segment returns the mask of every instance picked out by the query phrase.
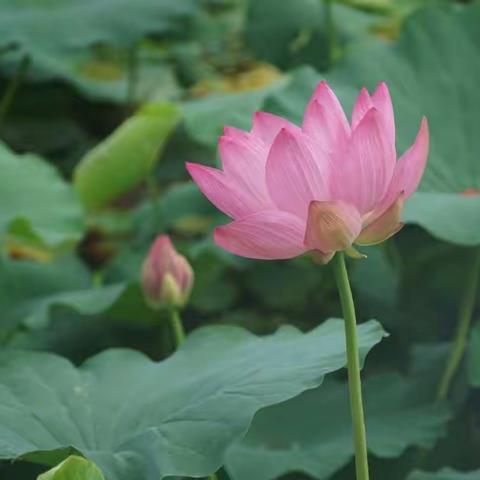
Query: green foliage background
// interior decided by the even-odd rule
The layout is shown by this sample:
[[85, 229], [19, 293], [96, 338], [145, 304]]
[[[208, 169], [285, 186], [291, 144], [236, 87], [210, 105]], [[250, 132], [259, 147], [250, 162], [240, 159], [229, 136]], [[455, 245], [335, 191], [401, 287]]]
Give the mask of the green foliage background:
[[[461, 193], [480, 190], [480, 3], [433, 0], [172, 0], [0, 0], [0, 480], [151, 480], [204, 477], [218, 469], [219, 480], [327, 479], [342, 480], [355, 478], [349, 418], [339, 302], [330, 266], [319, 268], [307, 257], [281, 262], [250, 261], [221, 251], [212, 243], [212, 228], [227, 221], [202, 195], [186, 174], [185, 161], [217, 165], [216, 141], [225, 124], [248, 130], [255, 110], [271, 111], [298, 122], [316, 82], [326, 77], [348, 111], [362, 85], [372, 89], [382, 79], [388, 83], [395, 107], [398, 151], [403, 152], [413, 140], [422, 115], [429, 117], [432, 153], [420, 189], [407, 204], [404, 229], [385, 244], [364, 249], [369, 259], [348, 264], [358, 310], [363, 357], [378, 343], [369, 355], [363, 372], [372, 479], [405, 480], [480, 480], [480, 327], [475, 297], [467, 349], [446, 399], [436, 400], [436, 391], [458, 323], [458, 313], [479, 254], [480, 236], [480, 196]], [[196, 271], [192, 297], [182, 316], [190, 339], [176, 354], [164, 313], [153, 312], [144, 302], [139, 284], [140, 266], [152, 241], [158, 233], [168, 233]]]

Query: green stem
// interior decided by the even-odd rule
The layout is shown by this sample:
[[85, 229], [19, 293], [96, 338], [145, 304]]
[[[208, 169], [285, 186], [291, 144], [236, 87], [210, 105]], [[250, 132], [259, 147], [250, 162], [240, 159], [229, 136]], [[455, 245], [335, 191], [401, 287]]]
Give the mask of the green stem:
[[171, 308], [169, 314], [169, 318], [170, 324], [175, 342], [176, 349], [184, 342], [185, 338], [185, 333], [180, 315], [177, 309]]
[[448, 359], [439, 384], [437, 392], [437, 400], [442, 400], [447, 397], [451, 383], [463, 358], [467, 345], [472, 316], [474, 310], [480, 270], [480, 248], [475, 253], [467, 278], [463, 296], [459, 308], [457, 329], [455, 335]]
[[356, 475], [357, 480], [369, 480], [369, 474], [366, 434], [363, 406], [361, 385], [359, 353], [358, 348], [356, 318], [355, 309], [343, 252], [338, 252], [333, 259], [333, 266], [338, 290], [340, 297], [345, 324], [345, 328], [347, 355], [348, 378], [350, 403], [353, 427], [353, 436], [355, 451]]
[[25, 76], [28, 69], [30, 63], [30, 59], [28, 56], [24, 56], [21, 61], [15, 74], [8, 85], [6, 90], [0, 102], [0, 125], [2, 124], [11, 106], [17, 92]]

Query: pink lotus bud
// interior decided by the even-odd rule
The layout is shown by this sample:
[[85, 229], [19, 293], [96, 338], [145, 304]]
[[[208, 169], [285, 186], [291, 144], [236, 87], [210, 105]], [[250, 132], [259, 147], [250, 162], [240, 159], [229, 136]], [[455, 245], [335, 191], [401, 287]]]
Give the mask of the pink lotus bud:
[[404, 203], [418, 187], [426, 165], [429, 147], [428, 121], [423, 117], [415, 142], [397, 159], [395, 125], [393, 107], [387, 85], [382, 82], [371, 96], [365, 88], [360, 91], [349, 122], [339, 100], [324, 80], [316, 88], [306, 108], [302, 124], [297, 126], [285, 119], [268, 113], [258, 112], [254, 115], [252, 129], [248, 132], [227, 126], [219, 140], [219, 149], [223, 170], [190, 163], [187, 168], [195, 182], [212, 203], [232, 219], [231, 223], [216, 228], [214, 238], [217, 245], [237, 255], [259, 259], [288, 259], [310, 251], [323, 263], [327, 263], [338, 250], [356, 258], [363, 258], [354, 246], [376, 244], [395, 234], [403, 226], [400, 216]]
[[157, 309], [163, 307], [183, 307], [188, 300], [193, 284], [193, 271], [190, 265], [184, 256], [180, 255], [175, 249], [170, 239], [167, 235], [159, 235], [154, 242], [144, 263], [142, 269], [142, 285], [144, 294], [147, 301], [152, 307]]

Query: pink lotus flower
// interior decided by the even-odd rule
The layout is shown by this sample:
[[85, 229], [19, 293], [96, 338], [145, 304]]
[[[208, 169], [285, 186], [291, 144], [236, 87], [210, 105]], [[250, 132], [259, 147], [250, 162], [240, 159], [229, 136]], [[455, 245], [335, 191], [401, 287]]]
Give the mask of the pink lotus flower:
[[142, 269], [142, 287], [146, 301], [154, 308], [169, 307], [183, 307], [188, 300], [193, 283], [193, 272], [191, 267], [186, 258], [178, 253], [175, 249], [168, 235], [159, 235], [154, 242], [144, 262]]
[[219, 138], [219, 149], [224, 171], [196, 164], [187, 164], [188, 171], [201, 190], [215, 206], [232, 218], [233, 222], [217, 228], [214, 235], [217, 245], [237, 255], [259, 259], [283, 259], [295, 257], [307, 251], [314, 251], [323, 262], [328, 262], [336, 251], [344, 251], [352, 256], [361, 256], [352, 245], [376, 245], [401, 229], [400, 215], [404, 202], [417, 188], [426, 165], [429, 146], [428, 121], [423, 117], [415, 143], [396, 161], [395, 127], [392, 103], [386, 83], [380, 83], [372, 97], [363, 87], [353, 109], [351, 125], [347, 120], [339, 101], [324, 80], [317, 87], [307, 106], [301, 128], [271, 113], [255, 112], [252, 131], [248, 132], [225, 126], [224, 135]]

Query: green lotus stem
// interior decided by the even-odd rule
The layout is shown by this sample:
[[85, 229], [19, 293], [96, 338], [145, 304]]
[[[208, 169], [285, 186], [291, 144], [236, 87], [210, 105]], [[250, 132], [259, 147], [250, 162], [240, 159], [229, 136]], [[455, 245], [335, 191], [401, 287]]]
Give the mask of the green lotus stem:
[[169, 320], [174, 339], [176, 348], [177, 348], [184, 342], [185, 338], [185, 333], [180, 315], [176, 308], [171, 308], [169, 312]]
[[455, 335], [449, 355], [437, 391], [437, 400], [442, 400], [447, 397], [450, 387], [452, 381], [464, 356], [468, 341], [469, 332], [475, 303], [480, 271], [480, 249], [476, 250], [467, 278], [463, 296], [459, 308], [457, 329]]
[[30, 56], [25, 55], [22, 59], [20, 64], [14, 76], [9, 83], [5, 92], [0, 102], [0, 125], [2, 124], [11, 106], [17, 92], [26, 74], [30, 64]]
[[366, 434], [361, 385], [359, 352], [358, 347], [356, 317], [354, 304], [343, 252], [339, 252], [335, 254], [332, 262], [341, 303], [345, 324], [345, 329], [347, 357], [348, 380], [351, 412], [353, 427], [353, 436], [355, 451], [356, 475], [357, 480], [369, 480], [369, 472]]

